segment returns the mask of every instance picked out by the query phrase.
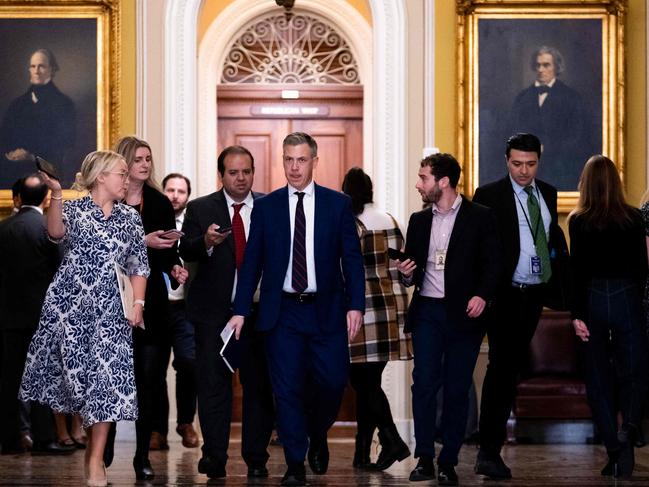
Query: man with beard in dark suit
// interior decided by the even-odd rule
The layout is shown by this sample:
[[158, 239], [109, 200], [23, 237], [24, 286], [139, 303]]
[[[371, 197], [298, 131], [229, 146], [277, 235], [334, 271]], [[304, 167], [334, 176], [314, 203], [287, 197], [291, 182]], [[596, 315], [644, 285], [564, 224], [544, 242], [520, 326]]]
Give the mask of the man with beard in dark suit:
[[584, 164], [588, 157], [599, 150], [593, 146], [592, 133], [593, 129], [591, 116], [580, 95], [557, 77], [565, 70], [563, 55], [554, 47], [542, 46], [533, 53], [530, 66], [536, 74], [536, 79], [533, 85], [520, 92], [514, 102], [511, 114], [510, 133], [531, 133], [537, 135], [543, 142], [543, 163], [542, 175], [557, 182], [558, 190], [575, 191]]
[[30, 58], [29, 71], [31, 84], [27, 92], [13, 100], [6, 112], [0, 126], [0, 173], [2, 180], [9, 181], [25, 173], [25, 164], [27, 160], [31, 163], [33, 155], [38, 155], [59, 166], [64, 162], [65, 154], [74, 146], [76, 130], [76, 113], [74, 104], [71, 99], [60, 91], [53, 81], [55, 74], [59, 69], [55, 56], [49, 49], [42, 48], [35, 51]]
[[[31, 338], [38, 326], [40, 314], [46, 291], [58, 266], [60, 257], [58, 247], [48, 239], [43, 211], [47, 188], [38, 175], [27, 176], [20, 188], [21, 207], [19, 212], [0, 224], [0, 315], [2, 319], [2, 333], [3, 357], [0, 402], [0, 441], [2, 445], [2, 454], [18, 453], [24, 450], [24, 439], [20, 437], [20, 424], [18, 392]], [[76, 448], [60, 445], [55, 441], [54, 420], [50, 408], [31, 401], [31, 427], [34, 441], [31, 454], [50, 455], [72, 453]]]
[[[202, 457], [197, 470], [212, 479], [225, 477], [232, 407], [232, 374], [219, 355], [223, 343], [220, 334], [231, 316], [236, 285], [249, 231], [251, 213], [256, 200], [263, 195], [251, 191], [254, 175], [254, 158], [245, 147], [231, 146], [224, 149], [218, 157], [218, 169], [223, 186], [221, 190], [188, 203], [182, 229], [185, 234], [181, 239], [179, 251], [183, 260], [194, 264], [195, 270], [186, 301], [186, 317], [195, 328], [196, 366], [198, 381], [198, 411], [204, 441]], [[262, 337], [254, 328], [255, 313], [248, 318], [244, 339], [243, 359], [239, 371], [243, 389], [242, 422], [242, 456], [248, 467], [248, 478], [261, 478], [269, 476], [265, 465], [269, 457], [267, 450], [274, 422], [274, 408]]]

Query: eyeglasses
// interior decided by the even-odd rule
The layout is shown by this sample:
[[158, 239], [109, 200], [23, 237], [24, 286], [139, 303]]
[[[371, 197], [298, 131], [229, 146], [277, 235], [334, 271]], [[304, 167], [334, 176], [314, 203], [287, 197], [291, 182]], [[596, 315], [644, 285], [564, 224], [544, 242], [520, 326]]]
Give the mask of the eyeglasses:
[[121, 177], [122, 180], [127, 180], [129, 177], [129, 173], [127, 172], [119, 172], [105, 171], [105, 173], [110, 174], [115, 174]]

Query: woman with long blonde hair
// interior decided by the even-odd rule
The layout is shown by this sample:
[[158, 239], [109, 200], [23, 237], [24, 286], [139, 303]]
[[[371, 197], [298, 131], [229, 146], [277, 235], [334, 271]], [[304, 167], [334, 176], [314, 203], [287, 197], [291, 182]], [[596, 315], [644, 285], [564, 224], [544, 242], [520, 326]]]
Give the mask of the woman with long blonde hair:
[[[648, 266], [644, 223], [639, 210], [626, 204], [620, 178], [614, 163], [605, 156], [595, 155], [588, 160], [583, 170], [579, 184], [580, 196], [577, 206], [569, 216], [568, 223], [571, 243], [572, 295], [571, 311], [576, 335], [580, 338], [584, 361], [587, 392], [594, 419], [602, 436], [609, 459], [601, 475], [627, 479], [632, 475], [634, 467], [634, 439], [641, 420], [642, 402], [646, 394], [647, 347], [642, 306], [642, 297]], [[623, 420], [618, 426], [618, 412]]]

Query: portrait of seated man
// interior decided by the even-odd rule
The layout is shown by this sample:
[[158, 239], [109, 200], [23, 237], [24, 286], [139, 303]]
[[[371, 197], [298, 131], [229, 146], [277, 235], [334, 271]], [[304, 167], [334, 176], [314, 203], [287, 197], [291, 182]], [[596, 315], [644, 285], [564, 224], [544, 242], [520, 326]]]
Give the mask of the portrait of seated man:
[[570, 191], [576, 190], [580, 173], [587, 158], [602, 149], [595, 147], [591, 112], [578, 92], [559, 79], [566, 68], [564, 58], [557, 49], [547, 46], [541, 46], [532, 53], [530, 68], [537, 74], [535, 81], [516, 96], [510, 114], [510, 133], [533, 133], [543, 141], [543, 177], [553, 182], [559, 190]]
[[74, 102], [59, 90], [53, 80], [59, 67], [53, 52], [45, 48], [39, 48], [31, 56], [29, 62], [29, 70], [30, 85], [26, 92], [13, 100], [4, 114], [0, 128], [0, 158], [3, 167], [0, 171], [3, 180], [12, 180], [33, 170], [33, 166], [26, 167], [25, 163], [33, 161], [33, 155], [37, 155], [58, 166], [64, 163], [66, 154], [74, 146], [76, 131], [76, 112]]

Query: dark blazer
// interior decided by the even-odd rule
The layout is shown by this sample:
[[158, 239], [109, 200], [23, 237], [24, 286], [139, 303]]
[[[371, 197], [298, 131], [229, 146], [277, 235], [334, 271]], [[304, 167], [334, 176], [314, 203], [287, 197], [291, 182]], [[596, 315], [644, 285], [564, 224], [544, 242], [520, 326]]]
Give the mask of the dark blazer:
[[[501, 276], [501, 287], [505, 288], [511, 285], [511, 280], [519, 260], [520, 250], [520, 240], [517, 210], [510, 176], [508, 175], [502, 179], [478, 188], [474, 194], [473, 201], [493, 209], [496, 213], [501, 244], [503, 248], [503, 259], [504, 270]], [[551, 258], [552, 274], [546, 293], [546, 306], [559, 310], [567, 309], [568, 304], [569, 272], [569, 254], [565, 236], [558, 223], [557, 202], [557, 190], [552, 186], [538, 179], [534, 180], [551, 214], [550, 234], [548, 243]]]
[[[225, 196], [222, 189], [211, 194], [196, 199], [188, 203], [182, 230], [185, 234], [180, 240], [180, 255], [184, 261], [196, 264], [195, 271], [187, 296], [187, 317], [190, 322], [225, 325], [231, 314], [231, 296], [236, 270], [234, 237], [231, 232], [223, 243], [214, 247], [211, 256], [207, 255], [204, 238], [208, 227], [213, 223], [222, 226], [231, 226], [231, 220]], [[254, 192], [255, 206], [263, 194]]]
[[[169, 249], [154, 249], [147, 246], [147, 252], [150, 269], [150, 275], [147, 281], [145, 300], [146, 301], [144, 318], [147, 332], [155, 330], [168, 319], [168, 291], [164, 280], [163, 273], [167, 273], [170, 277], [172, 287], [176, 288], [178, 284], [171, 276], [171, 271], [174, 265], [181, 265], [177, 250], [177, 243]], [[176, 229], [174, 209], [168, 198], [158, 190], [145, 184], [143, 188], [141, 211], [141, 216], [145, 234], [160, 230]]]
[[[479, 330], [483, 325], [483, 318], [487, 309], [477, 318], [468, 318], [466, 310], [469, 301], [474, 295], [483, 298], [489, 306], [495, 295], [501, 267], [501, 251], [497, 239], [495, 214], [492, 210], [471, 202], [462, 195], [462, 203], [459, 208], [449, 241], [444, 272], [445, 299], [449, 319], [452, 324], [464, 330]], [[415, 285], [415, 291], [408, 310], [404, 332], [411, 331], [421, 288], [423, 283], [428, 256], [433, 216], [432, 208], [427, 208], [411, 215], [408, 226], [405, 253], [413, 258], [417, 266], [410, 282]]]
[[[363, 262], [349, 196], [315, 184], [314, 239], [315, 268], [317, 291], [316, 308], [320, 329], [325, 333], [337, 331], [345, 327], [347, 310], [365, 311], [365, 282]], [[234, 314], [248, 316], [251, 311], [252, 298], [261, 276], [259, 313], [256, 323], [257, 330], [271, 330], [278, 321], [284, 281], [289, 262], [291, 240], [288, 190], [286, 186], [269, 194], [255, 203], [251, 219], [251, 228], [243, 264], [240, 271], [234, 307]]]
[[511, 116], [511, 125], [508, 132], [512, 134], [520, 132], [532, 133], [539, 137], [543, 145], [543, 164], [539, 166], [540, 177], [545, 178], [553, 177], [562, 190], [575, 190], [583, 166], [588, 157], [598, 151], [592, 137], [596, 132], [596, 127], [588, 110], [580, 95], [558, 78], [540, 108], [538, 104], [538, 92], [534, 86], [530, 86], [518, 94], [512, 107]]
[[3, 329], [14, 329], [35, 330], [39, 322], [41, 310], [47, 289], [58, 267], [60, 260], [59, 247], [47, 238], [45, 217], [33, 208], [23, 207], [18, 213], [0, 224], [0, 306], [0, 323]]

